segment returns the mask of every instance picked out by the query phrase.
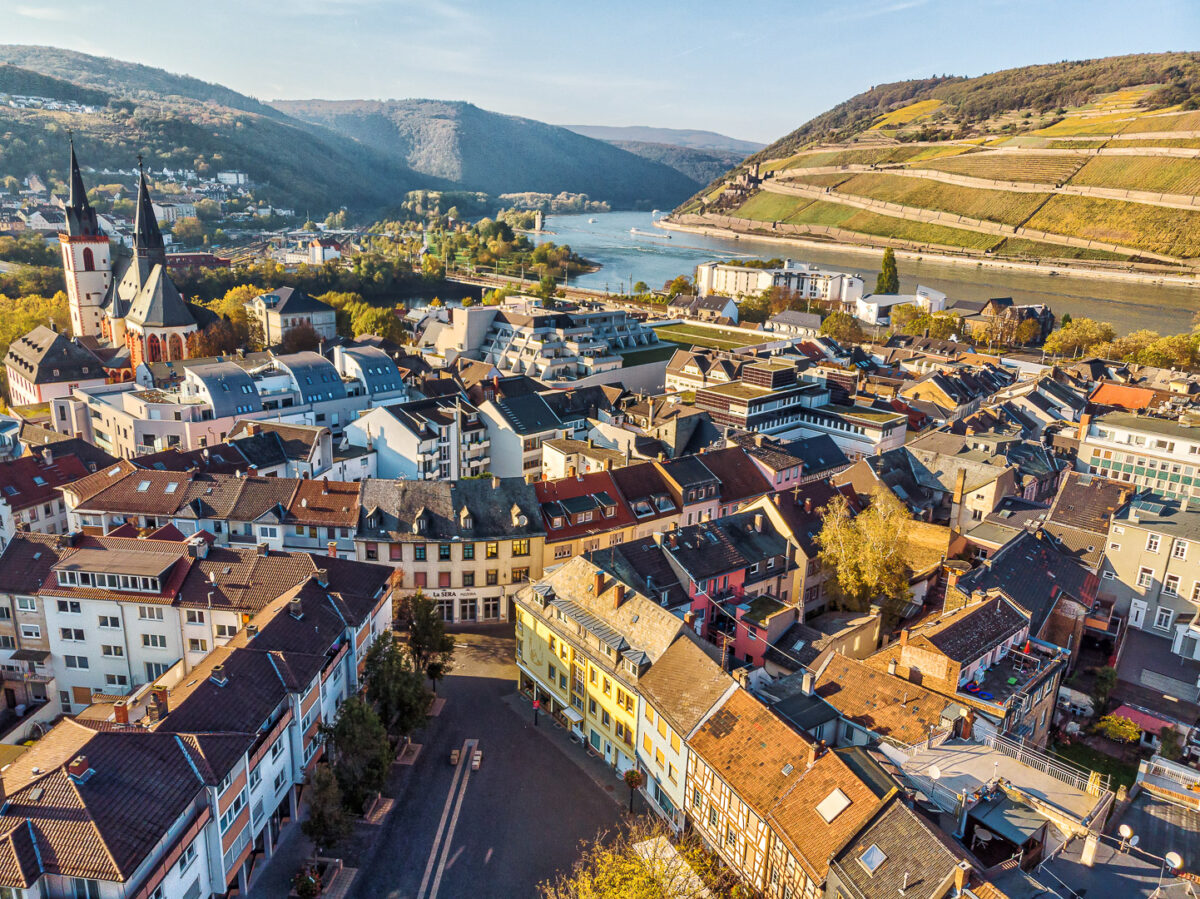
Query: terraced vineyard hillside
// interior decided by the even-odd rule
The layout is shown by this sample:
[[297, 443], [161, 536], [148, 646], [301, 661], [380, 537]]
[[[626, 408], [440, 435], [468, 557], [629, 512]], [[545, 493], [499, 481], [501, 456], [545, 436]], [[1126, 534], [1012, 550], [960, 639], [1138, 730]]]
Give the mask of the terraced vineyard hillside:
[[878, 87], [831, 110], [752, 157], [676, 210], [669, 220], [676, 225], [960, 255], [1191, 273], [1200, 265], [1200, 54], [1155, 54], [1011, 70], [975, 79], [939, 79]]

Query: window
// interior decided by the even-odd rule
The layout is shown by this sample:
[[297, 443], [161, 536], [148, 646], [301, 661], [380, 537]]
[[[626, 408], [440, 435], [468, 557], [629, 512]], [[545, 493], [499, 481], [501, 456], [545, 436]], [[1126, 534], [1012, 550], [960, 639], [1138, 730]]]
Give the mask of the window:
[[167, 644], [165, 635], [157, 634], [142, 634], [142, 646], [151, 648], [165, 649]]
[[197, 854], [194, 843], [187, 846], [182, 852], [178, 861], [177, 866], [180, 873], [184, 872], [196, 858]]
[[21, 635], [23, 638], [36, 640], [41, 638], [41, 633], [40, 626], [25, 624], [21, 624]]
[[100, 899], [101, 895], [99, 882], [95, 880], [76, 878], [72, 878], [73, 899]]
[[64, 662], [66, 669], [85, 670], [89, 668], [88, 658], [82, 656], [64, 655]]
[[120, 628], [120, 622], [118, 618], [119, 617], [102, 615], [98, 617], [98, 624], [100, 628], [115, 629]]
[[219, 638], [231, 638], [237, 633], [238, 629], [237, 624], [216, 624], [216, 636]]
[[1164, 594], [1175, 596], [1179, 595], [1180, 576], [1172, 574], [1166, 576], [1164, 580], [1163, 591]]
[[493, 586], [498, 585], [498, 569], [487, 569], [485, 576], [485, 582], [487, 586]]
[[528, 556], [530, 553], [530, 541], [527, 539], [518, 539], [512, 541], [512, 556]]
[[718, 812], [716, 806], [712, 805], [709, 809], [709, 826], [712, 830], [716, 828], [718, 821]]
[[60, 613], [73, 614], [81, 614], [81, 604], [77, 601], [57, 600], [57, 608]]
[[1159, 607], [1156, 611], [1154, 627], [1161, 630], [1169, 630], [1173, 620], [1174, 612], [1167, 608]]
[[427, 555], [426, 544], [420, 543], [414, 545], [414, 557], [415, 561], [426, 561]]
[[475, 543], [467, 543], [462, 545], [463, 554], [462, 558], [467, 561], [474, 560], [475, 556]]
[[140, 620], [163, 621], [163, 608], [154, 606], [138, 606], [138, 615]]
[[1137, 587], [1147, 588], [1152, 585], [1154, 577], [1154, 573], [1153, 569], [1143, 567], [1139, 571], [1137, 579]]
[[249, 789], [253, 791], [253, 790], [257, 789], [261, 782], [261, 767], [256, 767], [250, 772], [248, 781]]
[[164, 674], [165, 674], [169, 667], [166, 663], [156, 662], [145, 662], [145, 668], [147, 680], [151, 682], [156, 680]]
[[110, 674], [105, 674], [105, 682], [107, 686], [128, 687], [128, 679], [126, 675], [122, 674]]
[[467, 571], [462, 573], [462, 587], [475, 587], [475, 572], [471, 571]]
[[513, 568], [511, 572], [511, 577], [512, 583], [523, 583], [529, 581], [529, 568], [525, 567], [521, 568]]
[[1148, 535], [1146, 547], [1146, 551], [1154, 553], [1158, 553], [1160, 541], [1160, 535], [1152, 533]]
[[221, 815], [219, 825], [220, 832], [224, 833], [233, 823], [246, 805], [246, 791], [242, 790], [234, 800], [226, 811]]
[[286, 769], [278, 771], [273, 783], [273, 787], [276, 793], [277, 793], [283, 788], [286, 783]]
[[188, 642], [189, 644], [189, 652], [207, 652], [208, 648], [206, 639], [190, 638]]
[[1187, 556], [1187, 541], [1182, 539], [1176, 539], [1173, 544], [1172, 549], [1172, 556], [1176, 559], [1185, 560]]
[[37, 612], [36, 598], [32, 597], [20, 596], [16, 599], [16, 604], [18, 611], [31, 612]]
[[438, 556], [439, 560], [445, 561], [451, 559], [451, 551], [452, 547], [451, 544], [444, 543], [442, 544], [438, 544]]
[[498, 543], [493, 541], [485, 543], [485, 558], [490, 559], [498, 558]]
[[84, 630], [77, 628], [60, 628], [60, 637], [63, 641], [76, 642], [83, 642], [85, 638]]
[[186, 620], [188, 624], [205, 624], [205, 613], [201, 610], [186, 610]]
[[124, 657], [123, 647], [120, 645], [110, 645], [106, 644], [101, 646], [102, 654], [104, 657], [115, 658]]

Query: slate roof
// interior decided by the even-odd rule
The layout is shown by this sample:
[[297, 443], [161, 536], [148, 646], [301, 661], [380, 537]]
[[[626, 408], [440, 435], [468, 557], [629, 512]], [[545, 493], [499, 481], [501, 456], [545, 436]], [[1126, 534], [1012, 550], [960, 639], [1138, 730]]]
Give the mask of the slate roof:
[[333, 307], [297, 288], [285, 286], [274, 290], [266, 294], [260, 295], [260, 299], [268, 300], [273, 297], [277, 298], [274, 302], [268, 304], [268, 308], [280, 313], [295, 314], [310, 314], [316, 312], [334, 312]]
[[947, 657], [964, 665], [971, 663], [1017, 633], [1029, 623], [1028, 619], [1002, 598], [997, 597], [979, 604], [969, 606], [942, 619], [933, 630], [923, 630], [922, 634]]
[[670, 724], [685, 739], [712, 708], [736, 683], [710, 654], [711, 646], [707, 649], [693, 633], [685, 630], [667, 649], [639, 681], [639, 691]]
[[[694, 580], [700, 581], [743, 569], [772, 557], [783, 557], [787, 550], [787, 540], [775, 528], [769, 517], [762, 513], [750, 511], [731, 515], [712, 521], [679, 528], [670, 535], [675, 538], [675, 547], [666, 542], [667, 551]], [[759, 576], [763, 577], [781, 574], [786, 570], [782, 564], [778, 568], [768, 569], [760, 564]], [[755, 530], [755, 520], [760, 516], [762, 520], [762, 531]]]
[[252, 437], [274, 437], [283, 454], [290, 460], [307, 461], [311, 458], [313, 449], [326, 429], [322, 426], [314, 426], [265, 421], [256, 421], [239, 419], [230, 431], [227, 439], [249, 456], [247, 449], [247, 441]]
[[402, 376], [395, 362], [382, 350], [375, 347], [343, 347], [343, 354], [357, 362], [368, 393], [373, 394], [398, 390], [403, 384]]
[[517, 396], [506, 396], [495, 401], [495, 405], [511, 428], [518, 434], [534, 434], [563, 427], [561, 421], [540, 394], [531, 393]]
[[42, 384], [105, 378], [105, 373], [100, 360], [66, 335], [43, 325], [39, 325], [26, 334], [12, 341], [6, 356], [6, 364], [17, 370], [24, 378], [35, 384]]
[[701, 456], [704, 466], [720, 481], [718, 493], [722, 505], [748, 502], [772, 491], [772, 486], [758, 468], [747, 457], [741, 446], [705, 451]]
[[318, 353], [307, 351], [299, 353], [275, 356], [275, 361], [278, 366], [286, 370], [292, 375], [305, 403], [345, 399], [347, 394], [345, 384], [333, 364]]
[[678, 606], [690, 601], [686, 588], [680, 581], [679, 576], [668, 560], [664, 550], [659, 546], [652, 536], [589, 552], [587, 559], [635, 589], [670, 608]]
[[48, 464], [41, 455], [24, 456], [0, 463], [0, 499], [16, 511], [58, 500], [58, 488], [89, 475], [88, 469], [76, 456], [64, 454], [53, 455]]
[[1110, 524], [1114, 516], [1124, 505], [1133, 492], [1130, 486], [1096, 476], [1068, 470], [1048, 513], [1044, 530], [1053, 536], [1062, 550], [1090, 566], [1096, 566], [1103, 556]]
[[684, 456], [659, 463], [667, 476], [685, 490], [689, 487], [705, 485], [717, 480], [715, 476], [705, 465], [703, 459], [698, 456]]
[[213, 416], [219, 418], [232, 416], [246, 411], [243, 407], [250, 406], [249, 412], [259, 412], [263, 408], [261, 396], [253, 379], [242, 367], [232, 362], [216, 362], [193, 367], [188, 371], [203, 384], [209, 394], [213, 408]]
[[[457, 482], [406, 480], [363, 479], [360, 497], [361, 512], [358, 539], [410, 542], [499, 539], [536, 536], [545, 533], [535, 487], [518, 478], [481, 479], [461, 480]], [[425, 531], [413, 530], [418, 519], [425, 521]], [[464, 527], [462, 514], [465, 508], [472, 526]], [[519, 515], [525, 516], [525, 524], [520, 524]]]
[[0, 557], [0, 592], [22, 595], [36, 594], [61, 556], [63, 540], [61, 536], [32, 533], [17, 533], [11, 540]]
[[[851, 881], [859, 899], [895, 899], [911, 890], [927, 892], [945, 881], [957, 866], [960, 855], [950, 849], [950, 841], [938, 835], [933, 826], [897, 798], [890, 801], [884, 810], [837, 855], [839, 878]], [[883, 861], [869, 872], [862, 862], [863, 854], [873, 847], [883, 855]]]
[[148, 277], [132, 300], [127, 317], [130, 322], [150, 328], [165, 327], [184, 327], [196, 325], [196, 321], [191, 310], [166, 272], [165, 264], [156, 264], [150, 271]]
[[40, 454], [43, 448], [50, 448], [54, 456], [62, 455], [75, 455], [92, 471], [117, 462], [117, 458], [80, 438], [72, 437], [23, 419], [20, 425], [19, 440], [28, 454]]

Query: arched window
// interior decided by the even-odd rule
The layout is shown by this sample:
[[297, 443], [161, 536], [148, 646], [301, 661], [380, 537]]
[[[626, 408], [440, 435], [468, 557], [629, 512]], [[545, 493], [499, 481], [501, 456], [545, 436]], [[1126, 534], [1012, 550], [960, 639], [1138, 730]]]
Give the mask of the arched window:
[[84, 271], [90, 272], [95, 270], [93, 250], [89, 247], [85, 247], [83, 251], [83, 257]]
[[171, 334], [167, 340], [167, 360], [172, 361], [184, 359], [183, 342], [179, 334]]
[[157, 335], [151, 334], [147, 341], [147, 361], [152, 362], [157, 362], [162, 361], [162, 347], [159, 339]]

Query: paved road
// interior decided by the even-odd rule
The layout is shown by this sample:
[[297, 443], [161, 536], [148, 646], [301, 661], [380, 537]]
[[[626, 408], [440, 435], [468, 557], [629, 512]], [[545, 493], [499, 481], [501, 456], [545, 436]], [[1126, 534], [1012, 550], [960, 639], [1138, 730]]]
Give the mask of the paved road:
[[[460, 635], [454, 671], [438, 690], [448, 700], [441, 716], [420, 737], [423, 751], [397, 799], [398, 805], [378, 843], [374, 861], [361, 866], [354, 898], [381, 897], [388, 899], [483, 899], [533, 896], [536, 884], [569, 867], [578, 854], [579, 842], [618, 824], [622, 809], [583, 769], [502, 700], [516, 689], [511, 625], [503, 625]], [[483, 752], [483, 766], [476, 772], [448, 765], [449, 750], [475, 738]]]

